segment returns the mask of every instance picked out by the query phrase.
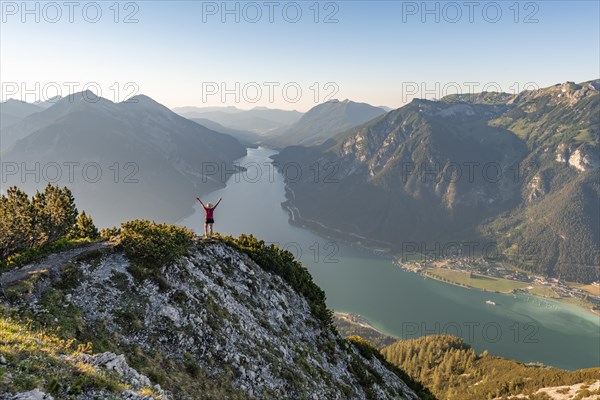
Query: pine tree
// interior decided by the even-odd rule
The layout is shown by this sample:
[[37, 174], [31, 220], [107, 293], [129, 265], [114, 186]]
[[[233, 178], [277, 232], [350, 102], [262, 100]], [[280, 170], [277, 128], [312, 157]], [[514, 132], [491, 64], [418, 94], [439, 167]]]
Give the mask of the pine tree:
[[99, 233], [96, 227], [93, 222], [93, 219], [84, 212], [86, 211], [83, 211], [78, 215], [76, 223], [70, 236], [73, 238], [86, 238], [95, 239], [99, 237]]
[[0, 254], [4, 260], [11, 255], [29, 248], [34, 245], [36, 239], [35, 228], [35, 211], [26, 193], [16, 187], [11, 187], [7, 190], [7, 194], [0, 197]]
[[43, 193], [37, 192], [33, 198], [33, 205], [35, 209], [36, 217], [36, 222], [35, 224], [38, 229], [38, 241], [35, 245], [42, 246], [47, 243], [51, 243], [68, 235], [76, 222], [78, 213], [72, 193], [67, 187], [62, 188], [48, 184]]

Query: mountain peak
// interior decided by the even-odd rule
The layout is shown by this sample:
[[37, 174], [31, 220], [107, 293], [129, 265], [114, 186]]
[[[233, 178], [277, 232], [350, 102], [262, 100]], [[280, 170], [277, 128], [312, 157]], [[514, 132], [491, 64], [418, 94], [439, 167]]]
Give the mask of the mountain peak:
[[598, 95], [600, 84], [600, 80], [593, 80], [587, 82], [577, 83], [569, 81], [562, 83], [558, 83], [552, 86], [538, 89], [524, 91], [515, 96], [510, 102], [515, 103], [529, 101], [536, 101], [541, 98], [547, 99], [550, 103], [555, 105], [560, 104], [573, 105], [585, 99]]
[[11, 111], [16, 110], [41, 110], [42, 108], [33, 103], [29, 103], [18, 99], [10, 98], [4, 102], [0, 102], [0, 106]]
[[32, 114], [42, 111], [44, 109], [38, 105], [12, 98], [0, 103], [0, 129], [13, 125], [24, 118]]
[[162, 104], [158, 102], [152, 98], [148, 96], [143, 94], [139, 94], [128, 99], [118, 104], [127, 105], [132, 104], [150, 111], [172, 114], [176, 115], [174, 112]]
[[52, 110], [56, 111], [61, 110], [64, 112], [75, 109], [79, 107], [89, 107], [97, 110], [111, 106], [115, 104], [111, 101], [98, 95], [90, 90], [85, 90], [85, 91], [73, 93], [64, 97], [54, 97], [58, 100], [46, 107], [47, 102], [41, 103], [39, 107], [45, 109], [44, 112]]
[[140, 94], [133, 96], [123, 102], [139, 103], [146, 104], [159, 105], [161, 104], [155, 101], [155, 100], [148, 96], [143, 94]]
[[102, 97], [98, 96], [97, 94], [90, 90], [84, 90], [84, 91], [73, 93], [58, 101], [70, 101], [68, 102], [84, 101], [92, 103], [98, 102]]
[[10, 98], [5, 101], [5, 102], [0, 103], [1, 104], [30, 104], [24, 101], [12, 98]]
[[502, 92], [481, 92], [479, 93], [470, 93], [452, 94], [444, 96], [440, 101], [446, 103], [454, 103], [459, 102], [475, 104], [487, 104], [491, 105], [496, 104], [505, 104], [513, 98], [515, 98], [513, 94]]
[[386, 111], [378, 107], [365, 103], [357, 103], [345, 98], [342, 102], [338, 99], [332, 99], [315, 106], [308, 111], [295, 123], [271, 142], [278, 146], [295, 145], [307, 146], [321, 144], [325, 142], [337, 134], [373, 119], [385, 113]]

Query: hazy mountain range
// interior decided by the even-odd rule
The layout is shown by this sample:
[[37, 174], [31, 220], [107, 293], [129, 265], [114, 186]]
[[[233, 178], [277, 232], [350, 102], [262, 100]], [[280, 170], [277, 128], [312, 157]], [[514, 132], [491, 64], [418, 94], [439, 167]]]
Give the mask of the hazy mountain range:
[[[141, 95], [119, 104], [97, 97], [91, 91], [65, 97], [46, 109], [32, 114], [0, 131], [2, 161], [17, 167], [18, 173], [10, 175], [2, 186], [17, 185], [31, 192], [50, 182], [70, 186], [78, 199], [78, 206], [92, 214], [101, 226], [117, 223], [125, 219], [140, 217], [155, 218], [174, 221], [191, 212], [195, 194], [204, 194], [224, 186], [225, 178], [219, 171], [233, 169], [232, 161], [244, 155], [246, 150], [235, 138], [214, 131], [178, 115], [148, 97]], [[33, 171], [23, 176], [25, 169]]]
[[201, 118], [210, 120], [228, 128], [245, 131], [249, 131], [261, 135], [266, 135], [273, 130], [291, 125], [301, 118], [302, 113], [297, 111], [263, 108], [265, 107], [257, 107], [250, 110], [242, 110], [232, 106], [227, 107], [182, 107], [174, 108], [173, 111], [187, 118]]
[[538, 272], [573, 280], [597, 281], [600, 261], [600, 219], [598, 214], [600, 197], [600, 161], [599, 80], [579, 84], [567, 83], [516, 95], [492, 93], [450, 96], [438, 101], [414, 100], [409, 104], [340, 134], [321, 146], [285, 148], [275, 159], [278, 163], [297, 162], [308, 169], [318, 161], [324, 173], [316, 183], [312, 174], [306, 174], [300, 181], [288, 182], [288, 203], [296, 222], [357, 240], [382, 242], [401, 250], [406, 243], [427, 243], [428, 250], [452, 241], [476, 240], [480, 245], [497, 242], [499, 250], [524, 267]]
[[358, 103], [348, 100], [341, 101], [334, 99], [315, 106], [305, 113], [259, 107], [249, 110], [241, 110], [233, 106], [223, 107], [181, 107], [172, 109], [183, 116], [189, 118], [214, 130], [231, 135], [246, 143], [260, 143], [279, 148], [291, 145], [312, 145], [319, 144], [339, 133], [368, 121], [386, 112], [386, 108], [375, 107], [365, 103]]
[[[383, 109], [348, 101], [332, 101], [316, 106], [303, 116], [300, 112], [257, 107], [251, 110], [241, 110], [234, 107], [184, 107], [177, 110], [192, 120], [180, 116], [146, 96], [140, 95], [120, 103], [113, 103], [88, 91], [62, 98], [58, 97], [34, 104], [12, 100], [0, 104], [2, 124], [0, 148], [3, 159], [14, 169], [3, 186], [16, 184], [30, 192], [40, 189], [47, 183], [69, 184], [79, 200], [79, 206], [92, 214], [102, 227], [127, 218], [150, 216], [173, 221], [191, 212], [194, 195], [206, 193], [224, 185], [227, 176], [218, 171], [231, 171], [233, 160], [245, 154], [243, 147], [266, 142], [270, 145], [297, 143], [314, 143], [382, 113]], [[116, 211], [110, 201], [114, 198], [119, 199], [121, 206]], [[273, 132], [277, 132], [277, 139], [268, 140]]]
[[41, 111], [42, 107], [37, 106], [37, 105], [13, 99], [10, 99], [5, 102], [0, 103], [0, 129], [9, 126], [34, 113]]
[[191, 120], [212, 130], [232, 136], [239, 140], [243, 145], [249, 146], [261, 141], [262, 139], [260, 135], [254, 132], [225, 127], [225, 126], [211, 120], [204, 118], [190, 118]]
[[332, 100], [318, 105], [312, 108], [306, 113], [296, 122], [288, 128], [282, 129], [271, 134], [266, 140], [267, 143], [278, 147], [283, 147], [291, 145], [315, 145], [323, 142], [339, 133], [368, 121], [386, 112], [384, 109], [372, 106], [365, 103], [357, 103], [346, 99], [345, 101]]

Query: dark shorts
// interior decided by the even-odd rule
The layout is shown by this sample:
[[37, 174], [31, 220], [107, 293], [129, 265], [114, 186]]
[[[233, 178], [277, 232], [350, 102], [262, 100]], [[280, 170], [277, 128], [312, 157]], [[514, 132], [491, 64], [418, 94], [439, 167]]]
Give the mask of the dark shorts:
[[214, 223], [214, 219], [212, 218], [206, 218], [205, 223], [208, 224], [212, 224]]

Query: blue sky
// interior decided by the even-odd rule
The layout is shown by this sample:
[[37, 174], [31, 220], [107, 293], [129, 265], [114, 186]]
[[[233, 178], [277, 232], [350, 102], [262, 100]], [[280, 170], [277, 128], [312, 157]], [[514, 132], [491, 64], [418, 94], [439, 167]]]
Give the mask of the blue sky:
[[[30, 101], [57, 93], [68, 94], [70, 87], [87, 87], [114, 101], [122, 100], [132, 93], [143, 93], [170, 107], [190, 105], [235, 105], [242, 108], [261, 106], [305, 110], [331, 97], [398, 107], [415, 97], [439, 97], [444, 94], [498, 88], [508, 92], [530, 87], [542, 87], [565, 81], [582, 81], [598, 78], [600, 74], [600, 10], [598, 1], [409, 2], [405, 1], [265, 2], [140, 1], [132, 2], [80, 2], [72, 9], [73, 21], [69, 22], [69, 10], [63, 3], [31, 2], [26, 5], [30, 13], [25, 13], [21, 2], [3, 1], [0, 32], [0, 76], [3, 100], [9, 97]], [[135, 23], [124, 23], [125, 17], [131, 13]], [[224, 13], [224, 4], [232, 13]]]

